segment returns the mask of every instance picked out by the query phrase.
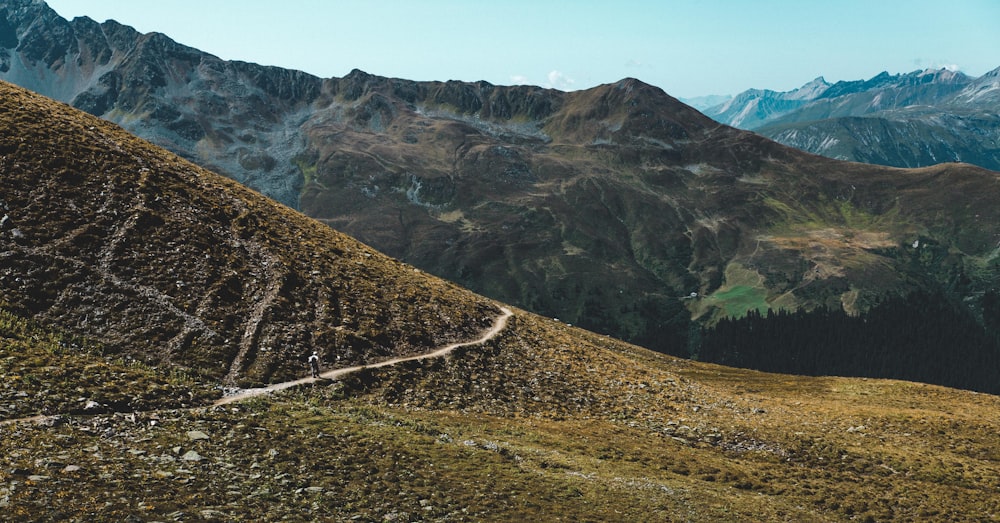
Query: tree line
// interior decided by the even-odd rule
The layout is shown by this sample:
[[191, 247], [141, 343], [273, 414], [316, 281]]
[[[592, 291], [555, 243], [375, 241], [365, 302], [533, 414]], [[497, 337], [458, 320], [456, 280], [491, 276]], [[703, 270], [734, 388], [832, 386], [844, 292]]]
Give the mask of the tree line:
[[942, 292], [921, 291], [906, 296], [886, 299], [862, 315], [852, 316], [839, 309], [822, 308], [810, 311], [749, 311], [745, 317], [723, 319], [713, 327], [701, 329], [695, 346], [697, 360], [771, 372], [818, 376], [825, 375], [903, 379], [996, 394], [1000, 394], [1000, 297], [996, 291], [988, 291], [978, 302], [983, 317], [977, 318], [969, 307], [951, 300]]

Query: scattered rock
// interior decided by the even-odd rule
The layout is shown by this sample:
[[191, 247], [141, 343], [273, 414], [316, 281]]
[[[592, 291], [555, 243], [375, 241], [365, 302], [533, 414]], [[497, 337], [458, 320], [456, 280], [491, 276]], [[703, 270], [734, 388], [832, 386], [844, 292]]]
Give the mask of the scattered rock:
[[187, 437], [192, 441], [202, 440], [206, 440], [210, 439], [208, 435], [201, 431], [193, 430], [186, 433]]
[[53, 416], [49, 416], [39, 421], [39, 424], [44, 427], [55, 427], [66, 424], [68, 422], [68, 418], [64, 416], [58, 415]]
[[190, 450], [183, 455], [180, 459], [187, 461], [200, 461], [203, 457], [194, 450]]

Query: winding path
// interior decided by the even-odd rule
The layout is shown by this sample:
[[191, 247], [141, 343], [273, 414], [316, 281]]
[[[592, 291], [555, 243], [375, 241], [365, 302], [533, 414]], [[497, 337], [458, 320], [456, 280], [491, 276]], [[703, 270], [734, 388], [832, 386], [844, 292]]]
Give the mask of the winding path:
[[240, 401], [248, 398], [299, 386], [310, 384], [323, 380], [334, 380], [355, 372], [365, 369], [371, 369], [389, 366], [409, 361], [425, 360], [444, 356], [460, 347], [485, 343], [494, 337], [505, 328], [508, 320], [512, 314], [511, 310], [505, 307], [501, 307], [501, 314], [495, 320], [493, 326], [482, 334], [480, 338], [470, 341], [455, 343], [438, 348], [431, 352], [414, 356], [395, 358], [373, 364], [335, 369], [320, 373], [320, 378], [309, 377], [258, 388], [244, 389], [234, 394], [226, 396], [215, 401], [212, 406], [224, 405]]
[[[234, 394], [226, 396], [215, 401], [209, 406], [217, 406], [231, 404], [245, 399], [286, 389], [314, 383], [323, 380], [334, 380], [361, 370], [385, 367], [409, 361], [423, 360], [442, 357], [460, 347], [481, 344], [486, 342], [493, 338], [505, 328], [508, 320], [513, 314], [509, 308], [500, 306], [501, 314], [494, 320], [494, 325], [475, 340], [455, 343], [440, 347], [430, 352], [414, 356], [396, 358], [372, 364], [330, 370], [320, 374], [319, 378], [310, 377], [271, 385], [267, 387], [244, 389]], [[0, 420], [0, 426], [26, 422], [41, 422], [60, 415], [39, 415], [16, 419]], [[206, 408], [203, 406], [191, 408], [195, 409]]]

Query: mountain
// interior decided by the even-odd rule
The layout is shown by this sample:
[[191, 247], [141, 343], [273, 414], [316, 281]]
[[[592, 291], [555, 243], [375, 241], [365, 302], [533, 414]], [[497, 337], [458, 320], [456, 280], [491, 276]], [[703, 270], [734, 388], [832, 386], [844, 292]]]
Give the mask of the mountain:
[[[422, 355], [446, 344], [477, 339], [500, 317], [501, 305], [387, 257], [303, 215], [125, 133], [121, 128], [7, 83], [0, 83], [0, 414], [0, 505], [7, 521], [553, 521], [837, 521], [988, 520], [1000, 511], [1000, 397], [915, 383], [765, 374], [673, 358], [517, 309], [499, 333], [442, 357], [376, 366], [395, 355]], [[304, 352], [318, 348], [329, 370], [368, 364], [334, 381], [322, 380], [229, 404], [214, 404], [224, 387], [281, 382], [305, 376]], [[895, 177], [950, 176], [953, 182], [973, 183], [980, 171], [954, 166], [947, 172], [890, 171]], [[833, 232], [813, 241], [835, 246]]]
[[[252, 187], [399, 260], [497, 300], [660, 351], [688, 356], [697, 352], [699, 328], [751, 310], [812, 310], [828, 306], [859, 315], [885, 299], [940, 289], [985, 324], [982, 301], [997, 284], [995, 249], [998, 231], [996, 174], [962, 163], [909, 171], [833, 161], [788, 148], [756, 135], [716, 123], [657, 88], [632, 79], [569, 93], [529, 86], [497, 86], [484, 82], [419, 82], [379, 77], [356, 70], [342, 78], [319, 79], [303, 73], [222, 60], [153, 34], [144, 35], [111, 21], [99, 24], [86, 18], [65, 21], [40, 2], [9, 0], [0, 11], [5, 77], [117, 123], [127, 130]], [[820, 79], [784, 101], [795, 103], [833, 88]]]
[[831, 86], [823, 77], [819, 77], [814, 80], [795, 90], [788, 92], [777, 92], [769, 90], [750, 89], [720, 104], [702, 109], [705, 114], [720, 122], [736, 127], [746, 129], [754, 129], [765, 123], [781, 116], [792, 112], [822, 95]]
[[680, 98], [679, 100], [688, 105], [700, 111], [725, 103], [734, 98], [730, 95], [709, 95], [705, 96], [702, 96], [690, 98]]
[[101, 24], [83, 16], [67, 22], [43, 2], [32, 0], [9, 0], [0, 4], [0, 78], [114, 121], [136, 134], [213, 170], [221, 172], [288, 205], [296, 206], [302, 178], [291, 159], [303, 148], [297, 129], [310, 113], [309, 102], [319, 95], [321, 80], [301, 72], [226, 61], [175, 42], [160, 33], [143, 34], [110, 20]]
[[[925, 105], [936, 105], [968, 86], [974, 80], [960, 72], [942, 69], [917, 71], [911, 73], [894, 75], [884, 72], [868, 80], [844, 81], [831, 84], [820, 77], [793, 91], [781, 92], [753, 89], [742, 93], [729, 102], [706, 110], [705, 114], [723, 123], [750, 130], [754, 130], [775, 123], [789, 123], [820, 120], [848, 116], [861, 116], [882, 111]], [[795, 101], [780, 110], [761, 110], [757, 107], [772, 100]], [[752, 112], [756, 115], [752, 120], [741, 116]]]
[[756, 132], [784, 144], [832, 158], [899, 167], [921, 167], [946, 162], [964, 162], [1000, 171], [999, 118], [996, 112], [998, 69], [978, 78], [971, 78], [959, 72], [941, 69], [893, 75], [884, 72], [869, 80], [839, 82], [794, 103], [780, 102], [813, 86], [815, 81], [798, 90], [787, 93], [751, 90], [739, 95], [730, 103], [706, 109], [705, 113], [722, 122]]

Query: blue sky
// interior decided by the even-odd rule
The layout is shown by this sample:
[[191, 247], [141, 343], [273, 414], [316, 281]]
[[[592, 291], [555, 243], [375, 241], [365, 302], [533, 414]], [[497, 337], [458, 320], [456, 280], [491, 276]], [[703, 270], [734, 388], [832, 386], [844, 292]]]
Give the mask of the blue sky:
[[833, 1], [795, 0], [624, 0], [608, 1], [574, 0], [281, 0], [48, 0], [48, 4], [66, 19], [84, 15], [101, 22], [110, 18], [144, 32], [162, 32], [177, 41], [221, 57], [302, 70], [323, 77], [342, 77], [355, 67], [373, 74], [417, 80], [482, 80], [501, 85], [524, 83], [575, 91], [631, 76], [660, 87], [677, 98], [736, 93], [753, 87], [789, 91], [823, 75], [828, 81], [867, 79], [883, 71], [903, 73], [919, 69], [949, 67], [976, 77], [1000, 65], [1000, 0], [841, 0]]

